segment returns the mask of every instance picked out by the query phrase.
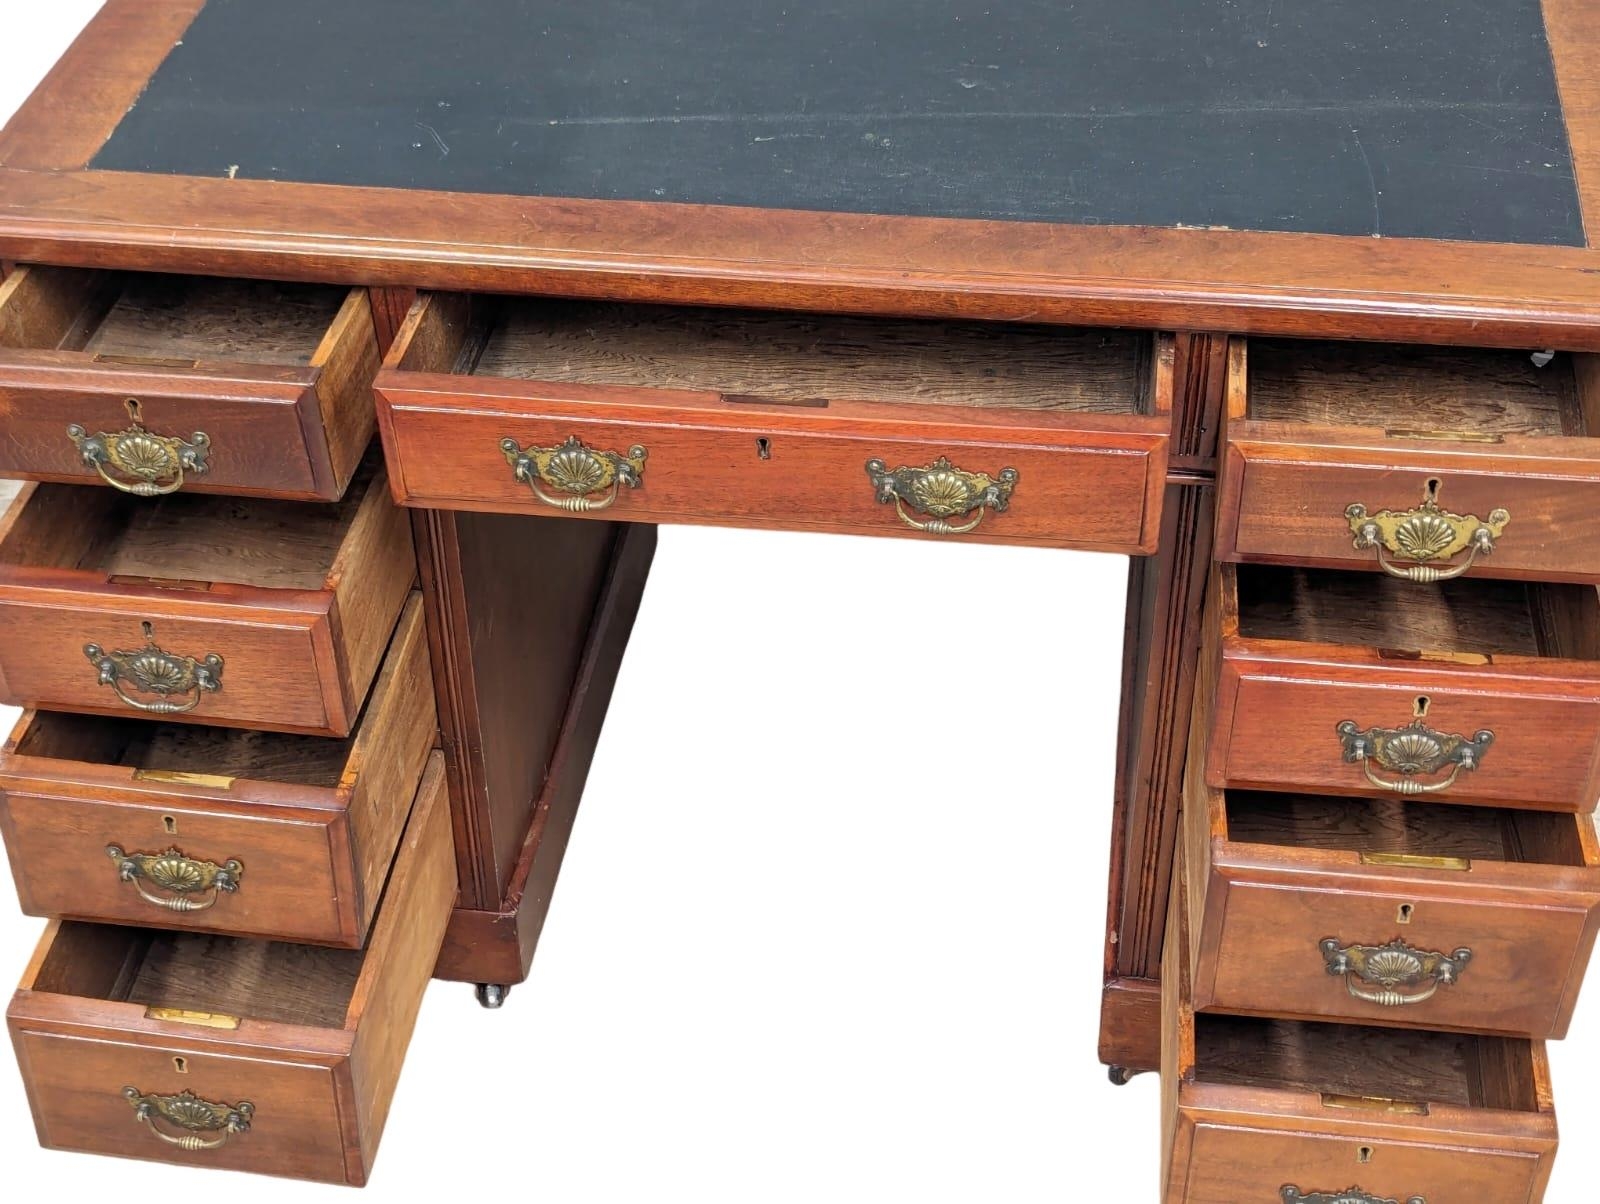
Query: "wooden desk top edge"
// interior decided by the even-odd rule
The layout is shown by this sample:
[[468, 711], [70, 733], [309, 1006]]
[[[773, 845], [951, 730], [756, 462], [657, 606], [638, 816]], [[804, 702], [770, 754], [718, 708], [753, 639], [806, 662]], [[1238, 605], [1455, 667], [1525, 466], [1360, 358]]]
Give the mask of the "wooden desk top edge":
[[[1179, 228], [1080, 226], [449, 193], [89, 171], [87, 165], [202, 6], [205, 0], [110, 0], [0, 136], [0, 257], [16, 261], [375, 285], [924, 316], [949, 316], [1246, 333], [1600, 350], [1600, 248], [1576, 248]], [[1600, 230], [1600, 7], [1585, 0], [1543, 0], [1585, 215]]]

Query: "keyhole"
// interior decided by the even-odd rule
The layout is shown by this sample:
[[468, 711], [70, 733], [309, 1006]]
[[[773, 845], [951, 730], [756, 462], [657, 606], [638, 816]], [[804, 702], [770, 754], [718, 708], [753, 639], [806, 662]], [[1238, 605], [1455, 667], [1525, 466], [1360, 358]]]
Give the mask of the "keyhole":
[[1401, 904], [1398, 910], [1397, 918], [1397, 922], [1402, 925], [1409, 925], [1412, 921], [1415, 908], [1411, 903]]
[[1366, 1164], [1371, 1163], [1374, 1151], [1372, 1147], [1368, 1146], [1362, 1146], [1358, 1148], [1358, 1164]]
[[1419, 719], [1426, 718], [1431, 702], [1431, 700], [1429, 696], [1424, 695], [1416, 697], [1414, 705], [1414, 717]]
[[125, 401], [125, 407], [131, 421], [137, 425], [142, 423], [141, 405], [137, 399], [130, 398]]
[[760, 437], [756, 440], [758, 459], [765, 461], [771, 459], [771, 447], [770, 440], [765, 437]]
[[1441, 480], [1437, 478], [1429, 478], [1426, 483], [1426, 500], [1431, 502], [1436, 500], [1442, 484]]
[[173, 1059], [173, 1064], [175, 1072], [179, 1074], [188, 1074], [188, 1066], [186, 1058], [176, 1055]]
[[142, 621], [141, 627], [144, 638], [148, 641], [153, 639], [153, 624], [148, 621]]
[[167, 835], [177, 835], [177, 822], [175, 817], [171, 815], [166, 815], [162, 817], [162, 824]]

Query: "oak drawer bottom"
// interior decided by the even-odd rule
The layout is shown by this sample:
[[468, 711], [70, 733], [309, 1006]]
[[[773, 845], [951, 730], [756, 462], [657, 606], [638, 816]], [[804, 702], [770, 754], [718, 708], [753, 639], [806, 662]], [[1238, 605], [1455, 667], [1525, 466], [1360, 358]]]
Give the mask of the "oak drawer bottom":
[[317, 948], [198, 934], [158, 932], [66, 922], [51, 925], [13, 1001], [7, 1017], [43, 1145], [58, 1148], [359, 1185], [365, 1182], [386, 1120], [402, 1061], [455, 898], [456, 878], [442, 756], [434, 753], [417, 797], [373, 935], [365, 952]]

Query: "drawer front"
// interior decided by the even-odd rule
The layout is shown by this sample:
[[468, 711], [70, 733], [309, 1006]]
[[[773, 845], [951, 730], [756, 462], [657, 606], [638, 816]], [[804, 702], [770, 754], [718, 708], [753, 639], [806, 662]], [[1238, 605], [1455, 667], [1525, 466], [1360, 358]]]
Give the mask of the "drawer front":
[[[1391, 511], [1397, 524], [1427, 521], [1423, 500], [1434, 488], [1437, 508], [1449, 517], [1486, 519], [1499, 509], [1509, 516], [1487, 553], [1471, 557], [1465, 552], [1422, 562], [1448, 572], [1460, 569], [1481, 576], [1600, 582], [1600, 449], [1592, 459], [1512, 457], [1450, 455], [1412, 446], [1395, 449], [1289, 445], [1243, 440], [1230, 445], [1224, 472], [1219, 553], [1226, 559], [1379, 569], [1379, 550], [1372, 546], [1357, 547], [1347, 509], [1361, 505], [1369, 516]], [[1384, 558], [1402, 570], [1415, 562], [1387, 551]], [[1562, 439], [1562, 446], [1588, 441]]]
[[[692, 409], [667, 416], [664, 407], [551, 402], [521, 404], [448, 402], [380, 382], [380, 423], [399, 498], [410, 505], [538, 514], [593, 513], [603, 518], [1007, 542], [1134, 553], [1154, 551], [1167, 453], [1166, 419], [1127, 418], [1124, 429], [1071, 431], [1023, 421], [1007, 426], [982, 420], [905, 423], [880, 416], [887, 406], [796, 407]], [[623, 456], [642, 447], [637, 487], [603, 485], [576, 505], [552, 480], [566, 465], [529, 484], [518, 480], [501, 442], [511, 439], [519, 449], [555, 449], [573, 438], [589, 450]], [[1015, 483], [1003, 488], [1004, 508], [970, 504], [970, 479], [939, 475], [939, 462], [997, 483], [1012, 469]]]
[[[53, 793], [25, 793], [13, 787], [0, 794], [0, 817], [23, 910], [29, 914], [139, 925], [263, 935], [342, 945], [355, 940], [357, 892], [348, 831], [341, 812], [273, 808], [271, 816], [243, 812], [215, 803], [200, 808], [169, 797], [138, 806]], [[189, 880], [209, 885], [175, 894], [169, 883]], [[186, 909], [173, 911], [174, 900]]]
[[[1173, 1166], [1174, 1187], [1166, 1204], [1299, 1204], [1303, 1197], [1322, 1193], [1336, 1196], [1354, 1186], [1381, 1201], [1405, 1201], [1418, 1197], [1442, 1203], [1457, 1200], [1493, 1201], [1497, 1204], [1534, 1204], [1548, 1171], [1547, 1160], [1535, 1152], [1511, 1148], [1499, 1150], [1420, 1136], [1414, 1141], [1382, 1140], [1353, 1126], [1340, 1134], [1261, 1126], [1260, 1119], [1241, 1116], [1232, 1121], [1203, 1114], [1180, 1117], [1188, 1131], [1179, 1140], [1188, 1146], [1187, 1157]], [[1297, 1189], [1297, 1195], [1285, 1196], [1287, 1188]]]
[[[338, 1081], [333, 1066], [288, 1061], [264, 1048], [258, 1058], [211, 1051], [204, 1041], [158, 1040], [151, 1044], [122, 1043], [87, 1033], [77, 1036], [13, 1026], [13, 1041], [30, 1093], [40, 1141], [51, 1148], [337, 1182], [345, 1180], [345, 1158], [337, 1099]], [[161, 1133], [182, 1137], [184, 1130], [160, 1122], [142, 1123], [123, 1090], [130, 1087], [139, 1095], [172, 1097], [188, 1091], [208, 1103], [236, 1106], [244, 1101], [254, 1106], [247, 1131], [229, 1134], [214, 1148], [187, 1150], [162, 1139]], [[207, 1141], [216, 1141], [224, 1134], [206, 1134]]]
[[[341, 693], [324, 610], [312, 605], [303, 610], [267, 608], [67, 590], [55, 590], [0, 586], [0, 628], [7, 636], [0, 644], [0, 701], [10, 705], [125, 716], [149, 715], [151, 706], [167, 707], [162, 719], [344, 736], [351, 722], [338, 705]], [[210, 689], [195, 671], [213, 656], [222, 660], [208, 675], [220, 688]], [[157, 654], [151, 661], [131, 663], [153, 640]], [[102, 663], [109, 656], [119, 663], [105, 673], [115, 681], [102, 685]], [[157, 680], [173, 688], [166, 694], [139, 688]], [[102, 654], [92, 660], [85, 649], [92, 643]]]
[[[1227, 1011], [1477, 1031], [1540, 1038], [1564, 1036], [1594, 936], [1593, 897], [1586, 901], [1560, 891], [1524, 892], [1525, 903], [1506, 891], [1499, 900], [1475, 896], [1468, 875], [1454, 890], [1433, 884], [1405, 889], [1391, 879], [1355, 876], [1323, 888], [1273, 880], [1271, 875], [1232, 865], [1212, 873], [1195, 983], [1196, 1007]], [[1379, 979], [1378, 951], [1391, 946], [1389, 956], [1396, 967], [1410, 956], [1434, 970], [1387, 992]], [[1433, 962], [1432, 953], [1450, 960], [1448, 966]]]
[[[0, 357], [0, 474], [36, 479], [130, 488], [143, 482], [132, 467], [142, 466], [157, 474], [150, 484], [162, 492], [208, 492], [316, 499], [328, 496], [314, 457], [324, 457], [315, 394], [309, 383], [221, 378], [200, 380], [140, 374], [26, 367]], [[129, 400], [137, 401], [138, 422], [130, 415]], [[192, 467], [181, 463], [185, 454], [195, 457]]]
[[[1223, 666], [1206, 778], [1212, 786], [1300, 789], [1316, 792], [1379, 795], [1406, 781], [1436, 786], [1447, 781], [1454, 766], [1411, 778], [1382, 766], [1377, 758], [1361, 762], [1347, 759], [1340, 726], [1350, 722], [1360, 734], [1405, 728], [1415, 720], [1434, 733], [1471, 740], [1482, 730], [1494, 735], [1476, 768], [1458, 773], [1447, 787], [1428, 796], [1451, 802], [1493, 802], [1497, 805], [1591, 812], [1597, 805], [1596, 763], [1600, 753], [1600, 701], [1555, 693], [1523, 692], [1510, 682], [1498, 693], [1477, 678], [1470, 685], [1452, 675], [1395, 669], [1363, 679], [1357, 671], [1230, 661]], [[1425, 718], [1415, 719], [1418, 698], [1429, 699]], [[1354, 680], [1329, 680], [1341, 674]]]

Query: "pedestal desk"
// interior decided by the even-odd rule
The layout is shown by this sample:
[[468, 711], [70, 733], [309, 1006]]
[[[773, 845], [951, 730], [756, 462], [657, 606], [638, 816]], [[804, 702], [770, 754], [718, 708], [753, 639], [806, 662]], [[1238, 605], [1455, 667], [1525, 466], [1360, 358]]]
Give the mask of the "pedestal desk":
[[529, 970], [660, 523], [702, 523], [1097, 549], [1136, 557], [1130, 580], [1100, 1050], [1114, 1077], [1163, 1068], [1167, 1200], [1203, 1204], [1540, 1199], [1556, 1140], [1542, 1041], [1565, 1034], [1600, 907], [1600, 443], [1600, 257], [1586, 232], [1600, 210], [1600, 10], [1582, 0], [1031, 3], [565, 5], [535, 0], [111, 0], [0, 137], [0, 476], [29, 480], [0, 523], [0, 701], [30, 708], [0, 759], [1, 824], [26, 910], [55, 918], [8, 1019], [45, 1144], [363, 1183], [427, 975], [474, 982], [490, 1006]]

